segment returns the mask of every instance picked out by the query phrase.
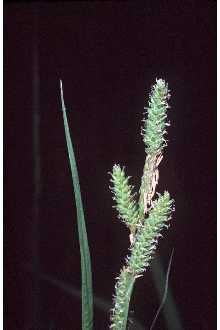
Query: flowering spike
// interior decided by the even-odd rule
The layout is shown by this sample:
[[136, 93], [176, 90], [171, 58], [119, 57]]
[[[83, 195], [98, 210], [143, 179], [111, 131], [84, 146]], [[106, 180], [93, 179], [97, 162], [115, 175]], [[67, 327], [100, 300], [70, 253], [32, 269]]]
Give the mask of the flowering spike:
[[129, 178], [130, 177], [126, 177], [125, 173], [124, 168], [121, 168], [120, 165], [115, 165], [114, 164], [113, 169], [111, 176], [112, 176], [111, 183], [112, 181], [113, 185], [111, 188], [113, 194], [113, 198], [116, 202], [116, 206], [115, 207], [117, 210], [119, 214], [119, 218], [129, 227], [134, 226], [138, 221], [138, 210], [136, 202], [134, 199], [134, 195], [132, 192], [133, 188], [132, 186], [128, 184]]
[[152, 89], [149, 104], [147, 108], [148, 117], [143, 119], [144, 125], [142, 132], [143, 138], [145, 145], [146, 157], [139, 195], [139, 203], [137, 204], [132, 193], [133, 187], [128, 184], [129, 178], [125, 176], [124, 168], [122, 168], [118, 165], [114, 165], [111, 179], [113, 186], [111, 189], [113, 193], [113, 198], [116, 202], [116, 208], [119, 212], [119, 216], [126, 224], [130, 230], [130, 240], [131, 244], [129, 249], [130, 253], [125, 260], [125, 264], [118, 277], [115, 287], [115, 294], [113, 298], [114, 308], [112, 309], [110, 329], [125, 330], [127, 327], [129, 304], [134, 284], [136, 279], [142, 276], [147, 267], [149, 266], [155, 252], [162, 230], [169, 227], [168, 222], [171, 217], [171, 212], [174, 210], [173, 201], [167, 191], [163, 195], [159, 194], [157, 200], [154, 199], [159, 178], [159, 171], [158, 167], [163, 158], [162, 152], [167, 143], [165, 138], [166, 128], [169, 124], [166, 120], [167, 115], [169, 92], [167, 84], [162, 79], [158, 79]]
[[173, 200], [171, 200], [168, 192], [164, 192], [164, 194], [159, 197], [158, 200], [154, 201], [154, 207], [150, 210], [148, 218], [145, 221], [142, 228], [137, 231], [136, 238], [135, 242], [131, 250], [131, 254], [127, 262], [128, 267], [136, 274], [140, 274], [145, 269], [153, 255], [157, 245], [158, 239], [162, 230], [166, 225], [167, 221], [169, 221], [171, 212], [173, 208]]
[[166, 122], [167, 114], [167, 110], [169, 107], [167, 101], [170, 96], [168, 86], [163, 79], [156, 79], [156, 82], [151, 91], [150, 98], [147, 109], [147, 116], [144, 120], [144, 125], [142, 131], [143, 139], [145, 146], [146, 153], [152, 155], [161, 153], [166, 145], [166, 141], [164, 137], [166, 133], [165, 127], [169, 124]]

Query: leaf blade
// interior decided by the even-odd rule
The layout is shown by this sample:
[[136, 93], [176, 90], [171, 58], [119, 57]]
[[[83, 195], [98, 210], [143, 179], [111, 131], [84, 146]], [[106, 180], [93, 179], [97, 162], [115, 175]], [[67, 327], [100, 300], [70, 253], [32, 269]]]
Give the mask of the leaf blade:
[[92, 283], [91, 261], [86, 228], [86, 227], [83, 207], [80, 188], [79, 179], [76, 162], [74, 151], [71, 139], [70, 133], [64, 100], [63, 93], [62, 82], [60, 79], [60, 84], [61, 98], [64, 127], [69, 159], [73, 186], [76, 206], [77, 214], [77, 223], [79, 239], [80, 246], [81, 266], [81, 278], [82, 300], [82, 330], [89, 330], [93, 329], [93, 306]]

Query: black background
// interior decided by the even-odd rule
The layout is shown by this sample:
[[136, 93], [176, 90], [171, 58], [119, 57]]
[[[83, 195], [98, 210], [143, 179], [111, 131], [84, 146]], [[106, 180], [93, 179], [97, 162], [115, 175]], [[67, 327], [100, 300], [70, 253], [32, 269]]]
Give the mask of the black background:
[[[169, 119], [171, 123], [169, 130], [169, 143], [160, 166], [160, 179], [158, 191], [168, 190], [175, 199], [176, 209], [170, 228], [160, 242], [158, 251], [163, 269], [167, 267], [171, 250], [175, 249], [170, 279], [170, 286], [181, 326], [168, 326], [164, 314], [160, 317], [154, 329], [215, 329], [216, 301], [215, 289], [216, 201], [215, 167], [216, 101], [216, 5], [214, 1], [140, 1], [118, 2], [103, 2], [39, 3], [5, 4], [4, 11], [4, 249], [4, 329], [57, 329], [80, 329], [80, 302], [75, 293], [71, 294], [70, 289], [80, 289], [80, 261], [75, 209], [60, 104], [59, 79], [63, 79], [65, 102], [67, 106], [71, 131], [76, 153], [93, 267], [94, 291], [97, 296], [111, 302], [116, 277], [124, 261], [129, 243], [127, 230], [116, 218], [109, 189], [109, 172], [115, 162], [126, 166], [127, 173], [132, 176], [132, 183], [139, 186], [144, 160], [144, 148], [140, 132], [143, 109], [152, 85], [160, 76], [168, 81], [172, 96], [170, 102]], [[138, 281], [131, 307], [133, 314], [148, 330], [159, 303], [159, 298], [154, 283], [152, 272], [148, 269], [143, 279]], [[95, 307], [95, 329], [108, 329], [109, 313]], [[153, 264], [159, 259], [158, 254]]]

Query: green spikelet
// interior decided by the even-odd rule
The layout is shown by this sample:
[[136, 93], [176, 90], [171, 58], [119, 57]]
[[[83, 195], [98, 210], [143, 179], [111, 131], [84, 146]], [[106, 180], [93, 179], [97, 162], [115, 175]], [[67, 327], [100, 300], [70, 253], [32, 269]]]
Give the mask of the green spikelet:
[[144, 126], [142, 132], [143, 140], [145, 144], [145, 149], [147, 154], [157, 154], [161, 152], [166, 145], [166, 140], [164, 136], [166, 132], [165, 126], [170, 125], [166, 121], [167, 114], [167, 110], [169, 107], [167, 101], [170, 96], [168, 86], [163, 79], [158, 79], [153, 87], [150, 95], [150, 99], [148, 104], [147, 111], [146, 115], [148, 115], [144, 120]]
[[136, 234], [134, 243], [130, 249], [132, 254], [126, 259], [126, 264], [122, 269], [115, 286], [114, 307], [112, 310], [110, 329], [121, 330], [126, 329], [127, 319], [129, 306], [131, 295], [136, 278], [141, 275], [149, 265], [157, 245], [158, 240], [161, 235], [162, 228], [166, 227], [172, 211], [173, 209], [173, 200], [171, 200], [168, 192], [166, 192], [154, 202], [153, 208], [150, 212], [148, 217], [142, 226], [140, 226]]
[[143, 272], [149, 264], [158, 243], [158, 239], [161, 235], [162, 229], [168, 225], [166, 224], [170, 217], [173, 207], [173, 200], [171, 200], [168, 192], [164, 192], [164, 194], [159, 197], [158, 200], [154, 201], [153, 206], [150, 212], [148, 217], [145, 221], [142, 227], [138, 230], [134, 244], [132, 248], [130, 257], [128, 257], [127, 262], [128, 267], [137, 275]]
[[112, 177], [111, 181], [113, 185], [111, 189], [113, 193], [113, 198], [116, 202], [116, 206], [115, 207], [117, 210], [119, 214], [119, 218], [129, 227], [131, 227], [138, 223], [138, 216], [139, 214], [136, 202], [134, 199], [134, 195], [132, 192], [133, 188], [132, 186], [128, 184], [129, 178], [130, 177], [126, 177], [124, 169], [122, 168], [118, 165], [114, 165], [113, 170], [111, 175]]
[[118, 278], [117, 277], [117, 282], [115, 286], [114, 307], [112, 310], [111, 320], [111, 324], [110, 329], [121, 330], [119, 329], [124, 329], [126, 328], [129, 305], [129, 304], [135, 280], [134, 276], [124, 267], [121, 271], [121, 272]]

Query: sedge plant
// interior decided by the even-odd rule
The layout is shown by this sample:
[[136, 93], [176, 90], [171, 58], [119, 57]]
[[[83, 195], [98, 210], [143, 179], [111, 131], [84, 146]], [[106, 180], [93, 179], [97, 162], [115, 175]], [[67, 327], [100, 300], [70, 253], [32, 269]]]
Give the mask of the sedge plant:
[[111, 315], [111, 329], [120, 330], [126, 329], [129, 309], [129, 305], [133, 289], [136, 279], [142, 276], [147, 267], [148, 267], [158, 244], [158, 239], [162, 236], [161, 232], [164, 228], [168, 228], [168, 222], [170, 219], [173, 208], [173, 201], [167, 191], [155, 198], [156, 187], [159, 179], [159, 171], [158, 167], [163, 158], [163, 151], [166, 145], [166, 127], [170, 125], [167, 121], [168, 100], [170, 96], [167, 83], [163, 79], [158, 79], [152, 89], [148, 105], [145, 109], [142, 132], [143, 140], [145, 146], [146, 158], [138, 196], [134, 191], [134, 187], [128, 183], [130, 178], [125, 173], [125, 168], [114, 164], [111, 176], [113, 198], [118, 214], [118, 218], [128, 227], [130, 234], [130, 252], [126, 259], [125, 264], [122, 268], [116, 282], [114, 298], [113, 300], [114, 304]]
[[[127, 326], [129, 307], [135, 282], [137, 278], [141, 277], [148, 266], [153, 256], [163, 229], [168, 227], [168, 223], [171, 217], [171, 213], [174, 208], [174, 203], [167, 191], [155, 198], [156, 187], [159, 179], [159, 171], [158, 167], [163, 158], [163, 153], [164, 149], [167, 144], [166, 137], [166, 127], [170, 125], [167, 121], [168, 100], [170, 96], [167, 83], [162, 79], [157, 79], [152, 88], [148, 105], [145, 109], [142, 131], [143, 140], [145, 147], [146, 156], [139, 194], [134, 193], [134, 187], [129, 184], [130, 177], [126, 175], [125, 168], [115, 164], [111, 173], [111, 189], [118, 214], [118, 219], [119, 217], [129, 230], [130, 246], [128, 255], [117, 279], [113, 301], [113, 306], [111, 313], [110, 328], [116, 330], [125, 330]], [[82, 330], [93, 330], [93, 305], [92, 276], [90, 255], [84, 214], [77, 169], [73, 146], [71, 139], [63, 94], [62, 81], [60, 81], [61, 99], [65, 134], [72, 178], [77, 214], [77, 223], [80, 247], [81, 263], [81, 272]]]

